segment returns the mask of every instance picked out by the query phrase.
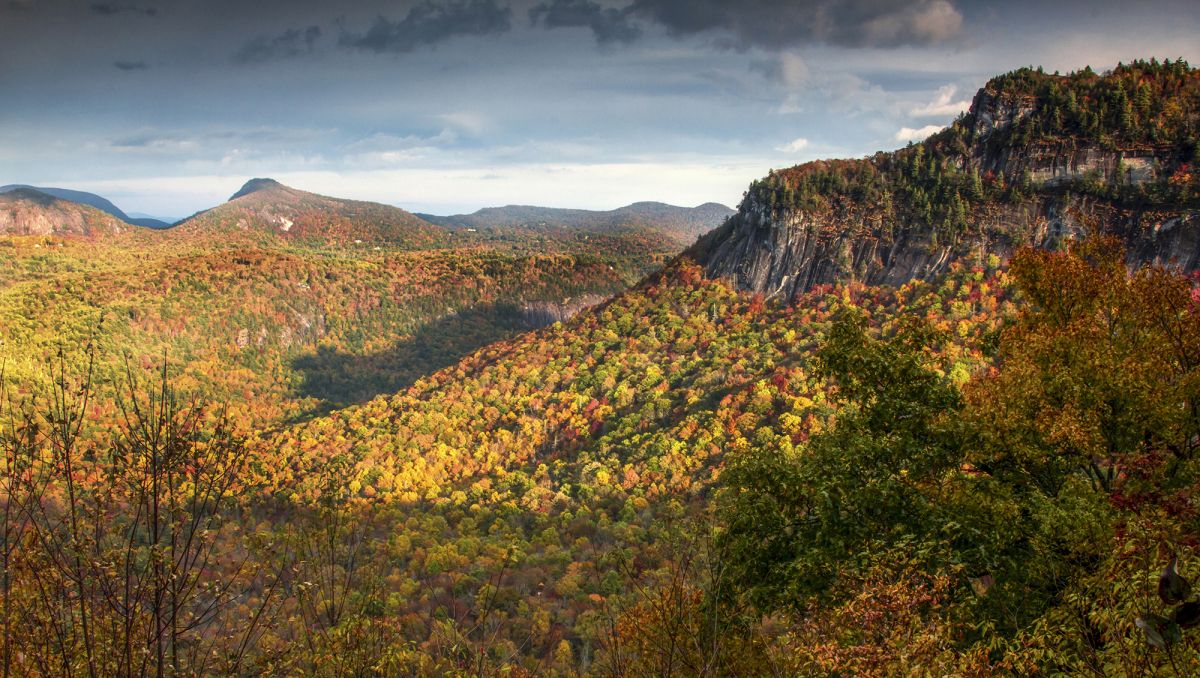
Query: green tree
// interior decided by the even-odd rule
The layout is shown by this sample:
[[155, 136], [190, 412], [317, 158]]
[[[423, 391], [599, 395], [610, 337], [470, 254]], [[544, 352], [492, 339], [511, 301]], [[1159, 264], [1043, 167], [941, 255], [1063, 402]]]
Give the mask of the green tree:
[[950, 518], [931, 499], [929, 489], [939, 484], [947, 472], [957, 468], [961, 456], [948, 425], [949, 415], [960, 409], [960, 393], [944, 375], [944, 368], [925, 351], [941, 337], [926, 325], [913, 321], [890, 339], [870, 337], [865, 317], [849, 310], [838, 318], [817, 358], [818, 372], [836, 383], [837, 421], [829, 431], [813, 438], [807, 448], [761, 451], [730, 460], [723, 511], [729, 522], [725, 537], [739, 581], [748, 582], [754, 601], [768, 608], [802, 604], [811, 597], [824, 594], [844, 569], [855, 566], [845, 555], [907, 543], [938, 542], [939, 527]]

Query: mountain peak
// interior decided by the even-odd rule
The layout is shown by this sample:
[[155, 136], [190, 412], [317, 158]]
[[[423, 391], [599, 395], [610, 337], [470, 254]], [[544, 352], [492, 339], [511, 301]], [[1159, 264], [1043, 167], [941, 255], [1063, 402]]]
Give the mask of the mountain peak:
[[57, 201], [55, 197], [31, 186], [18, 185], [0, 189], [0, 201], [7, 201], [24, 200], [44, 206], [50, 205]]
[[292, 188], [269, 178], [255, 178], [246, 182], [227, 202], [196, 214], [177, 223], [179, 231], [219, 236], [225, 242], [233, 234], [260, 241], [264, 237], [278, 237], [318, 242], [386, 243], [390, 246], [417, 249], [428, 246], [445, 232], [397, 207], [377, 203], [335, 198]]
[[229, 199], [229, 202], [254, 193], [263, 191], [286, 188], [284, 185], [270, 178], [253, 178], [245, 183], [242, 188]]
[[774, 172], [752, 184], [736, 215], [690, 250], [710, 277], [728, 280], [739, 288], [787, 300], [820, 285], [855, 280], [871, 285], [901, 285], [912, 279], [933, 279], [958, 261], [975, 266], [983, 253], [1007, 258], [1021, 243], [1055, 248], [1062, 240], [1098, 230], [1125, 239], [1133, 263], [1172, 263], [1189, 272], [1200, 267], [1193, 243], [1200, 232], [1200, 149], [1193, 134], [1200, 117], [1192, 103], [1200, 93], [1200, 71], [1182, 61], [1160, 62], [1153, 60], [1120, 65], [1102, 76], [1088, 69], [1063, 76], [1025, 68], [992, 79], [976, 96], [970, 112], [921, 143], [860, 159], [816, 161]]

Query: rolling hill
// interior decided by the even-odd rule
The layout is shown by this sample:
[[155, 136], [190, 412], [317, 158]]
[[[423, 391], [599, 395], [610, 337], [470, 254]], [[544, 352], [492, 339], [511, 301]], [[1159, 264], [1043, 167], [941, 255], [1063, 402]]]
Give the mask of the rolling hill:
[[724, 205], [709, 203], [693, 208], [678, 207], [657, 202], [642, 202], [609, 211], [597, 211], [549, 208], [516, 205], [482, 209], [472, 214], [441, 217], [423, 214], [417, 215], [432, 223], [460, 229], [521, 229], [537, 232], [550, 232], [566, 230], [578, 230], [590, 233], [615, 233], [636, 229], [646, 229], [666, 235], [682, 244], [691, 244], [698, 237], [718, 226], [735, 212]]
[[274, 240], [337, 244], [385, 244], [415, 249], [432, 246], [447, 239], [444, 231], [401, 209], [377, 203], [338, 199], [292, 189], [270, 179], [251, 179], [225, 203], [182, 220], [171, 230], [198, 237], [266, 242]]

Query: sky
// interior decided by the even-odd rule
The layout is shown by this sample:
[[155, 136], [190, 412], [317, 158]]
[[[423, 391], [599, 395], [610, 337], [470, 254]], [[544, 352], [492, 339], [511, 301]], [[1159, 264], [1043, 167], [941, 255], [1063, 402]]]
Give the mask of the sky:
[[128, 211], [176, 219], [222, 202], [251, 177], [271, 177], [297, 188], [339, 197], [379, 201], [415, 211], [449, 215], [507, 203], [606, 210], [644, 199], [691, 206], [715, 200], [735, 207], [750, 181], [774, 169], [826, 157], [858, 157], [920, 139], [955, 119], [989, 77], [1025, 65], [1066, 72], [1089, 65], [1098, 70], [1149, 56], [1200, 62], [1200, 0], [1007, 0], [429, 0], [0, 0], [0, 181], [100, 192]]

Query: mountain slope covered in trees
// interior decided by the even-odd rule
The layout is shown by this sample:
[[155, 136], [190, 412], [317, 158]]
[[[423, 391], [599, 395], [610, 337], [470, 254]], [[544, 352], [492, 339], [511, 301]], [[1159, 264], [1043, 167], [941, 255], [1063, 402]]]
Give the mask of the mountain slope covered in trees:
[[275, 240], [335, 244], [366, 243], [372, 245], [386, 244], [414, 249], [425, 248], [445, 242], [446, 232], [401, 209], [383, 204], [331, 198], [290, 188], [270, 179], [251, 179], [225, 203], [179, 222], [172, 230], [205, 239], [218, 238], [264, 242]]
[[628, 287], [680, 249], [666, 241], [620, 234], [599, 238], [488, 238], [454, 233], [387, 206], [338, 200], [296, 191], [267, 180], [253, 182], [232, 201], [167, 230], [134, 228], [94, 208], [22, 189], [0, 195], [0, 224], [6, 224], [0, 243], [0, 353], [11, 381], [36, 384], [49, 378], [44, 362], [60, 346], [80, 348], [91, 338], [104, 354], [101, 365], [111, 377], [128, 357], [139, 363], [166, 355], [178, 379], [204, 393], [226, 399], [264, 424], [394, 391], [488, 343], [565, 318]]
[[[407, 516], [402, 543], [375, 562], [414, 595], [387, 598], [402, 633], [445, 662], [567, 671], [567, 657], [598, 675], [824, 673], [1055, 671], [1169, 672], [1199, 665], [1191, 598], [1157, 594], [1152, 583], [1167, 566], [1195, 575], [1195, 422], [1191, 418], [1200, 318], [1189, 278], [1155, 267], [1130, 275], [1124, 266], [1170, 260], [1082, 232], [1063, 232], [1057, 243], [1084, 237], [1072, 252], [1039, 253], [1012, 242], [971, 258], [949, 258], [934, 275], [889, 288], [854, 281], [808, 285], [777, 305], [702, 279], [708, 271], [684, 259], [636, 289], [568, 324], [493, 346], [403, 392], [267, 438], [262, 448], [287, 460], [282, 477], [263, 477], [274, 499], [299, 503], [360, 503], [366, 511]], [[1194, 82], [1194, 70], [1146, 65], [1129, 67], [1158, 82]], [[447, 623], [465, 656], [438, 655]], [[1190, 202], [1179, 196], [1154, 203], [1159, 210], [1186, 215]], [[548, 617], [552, 636], [527, 624]], [[481, 611], [480, 593], [497, 597]]]
[[[397, 353], [423, 356], [448, 343], [482, 305], [525, 308], [507, 294], [599, 290], [648, 260], [614, 252], [570, 253], [592, 241], [555, 241], [562, 250], [521, 254], [515, 241], [482, 239], [470, 247], [359, 247], [324, 232], [303, 248], [265, 220], [263, 244], [208, 246], [206, 275], [167, 259], [143, 282], [120, 271], [119, 254], [100, 265], [24, 249], [21, 278], [5, 282], [6, 318], [67, 299], [41, 319], [79, 349], [57, 358], [44, 330], [15, 343], [52, 349], [44, 380], [10, 375], [0, 426], [11, 511], [3, 513], [5, 656], [24, 672], [118, 674], [153, 667], [209, 674], [622, 676], [1000, 674], [1190, 675], [1200, 671], [1200, 605], [1191, 587], [1200, 569], [1200, 291], [1171, 237], [1156, 251], [1112, 228], [1042, 240], [970, 240], [1019, 213], [1031, 198], [985, 182], [987, 210], [966, 212], [962, 233], [942, 229], [963, 171], [930, 150], [937, 139], [891, 156], [804, 166], [755, 185], [731, 223], [628, 290], [561, 322], [507, 337], [350, 399], [361, 402], [330, 412], [281, 408], [264, 417], [240, 410], [289, 378], [268, 353], [305, 299], [323, 309], [326, 332], [360, 351], [383, 329], [400, 336], [408, 313], [450, 323]], [[759, 227], [799, 233], [783, 214], [812, 221], [811, 242], [855, 243], [883, 238], [889, 223], [935, 254], [934, 233], [951, 243], [938, 266], [881, 285], [869, 271], [902, 270], [867, 259], [865, 273], [844, 274], [835, 249], [810, 251], [816, 275], [801, 285], [759, 288], [748, 278], [763, 250], [743, 245], [751, 206], [770, 197]], [[1160, 120], [1190, 120], [1195, 72], [1181, 64], [1147, 63], [1059, 79], [1025, 71], [998, 78], [988, 88], [1023, 93], [1019, 110], [1046, 111], [1054, 91], [1037, 83], [1075, 83], [1101, 95], [1075, 96], [1087, 146], [1114, 121], [1103, 97], [1145, 81]], [[1189, 176], [1171, 197], [1124, 193], [1117, 176], [1093, 191], [1068, 182], [1059, 197], [1107, 209], [1190, 218]], [[231, 340], [243, 362], [227, 385], [211, 381], [227, 358], [181, 365], [172, 357], [219, 335], [226, 318], [246, 324]], [[231, 216], [309, 200], [269, 187], [232, 201]], [[348, 385], [399, 372], [406, 360], [366, 362], [345, 370]], [[1071, 127], [1003, 146], [1005, 158], [1032, 156], [1052, 135], [1075, 144]], [[120, 344], [141, 350], [129, 372], [104, 368], [104, 354]], [[152, 367], [169, 344], [162, 389], [146, 387], [142, 364]], [[766, 270], [795, 276], [794, 260], [777, 253]], [[169, 256], [201, 256], [188, 232]], [[99, 309], [107, 309], [103, 339], [89, 345]], [[865, 228], [839, 218], [883, 209]], [[438, 316], [444, 299], [462, 303]]]

